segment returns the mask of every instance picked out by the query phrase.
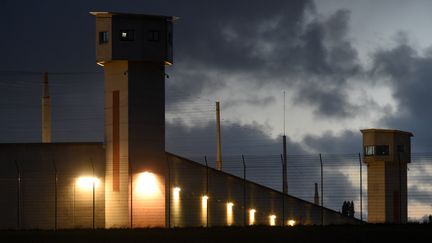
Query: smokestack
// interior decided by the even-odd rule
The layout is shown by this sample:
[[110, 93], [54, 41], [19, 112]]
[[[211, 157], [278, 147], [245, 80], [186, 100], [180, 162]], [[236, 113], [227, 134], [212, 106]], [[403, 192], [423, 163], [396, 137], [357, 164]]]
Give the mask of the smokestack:
[[315, 184], [315, 191], [314, 198], [314, 202], [316, 205], [320, 205], [319, 200], [318, 188], [318, 184], [316, 182]]
[[46, 71], [44, 74], [43, 90], [42, 105], [42, 143], [51, 143], [51, 108], [49, 92], [48, 79], [48, 74]]
[[216, 169], [218, 170], [222, 170], [222, 164], [221, 145], [221, 138], [220, 119], [220, 103], [218, 102], [216, 102], [216, 123], [217, 147], [217, 152], [216, 165]]

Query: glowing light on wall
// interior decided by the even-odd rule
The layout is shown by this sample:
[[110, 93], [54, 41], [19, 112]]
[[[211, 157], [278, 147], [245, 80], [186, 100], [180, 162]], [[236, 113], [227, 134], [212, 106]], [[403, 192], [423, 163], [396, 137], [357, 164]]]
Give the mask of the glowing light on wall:
[[173, 222], [175, 226], [181, 226], [181, 205], [180, 196], [181, 188], [179, 187], [173, 187], [172, 190], [172, 208], [173, 218]]
[[160, 190], [156, 176], [153, 173], [149, 172], [144, 172], [137, 175], [136, 184], [135, 189], [138, 194], [145, 196], [154, 196], [160, 192]]
[[94, 185], [96, 189], [100, 184], [100, 180], [98, 178], [94, 177], [78, 177], [76, 181], [76, 186], [81, 189], [90, 190], [94, 189], [93, 188]]
[[269, 222], [270, 226], [275, 226], [276, 224], [276, 215], [270, 215], [269, 218]]
[[249, 225], [254, 225], [255, 223], [255, 216], [256, 210], [254, 209], [250, 209], [249, 212]]
[[180, 194], [181, 188], [177, 187], [174, 187], [173, 190], [173, 200], [175, 201], [179, 201], [180, 199]]
[[289, 219], [287, 224], [290, 226], [294, 226], [296, 223], [296, 221], [291, 219], [290, 221]]
[[[165, 221], [166, 204], [165, 195], [165, 178], [159, 174], [148, 171], [144, 172], [135, 173], [131, 176], [132, 182], [132, 194], [130, 199], [132, 206], [133, 227], [165, 226]], [[116, 217], [124, 217], [117, 212]]]
[[203, 226], [206, 226], [207, 224], [207, 213], [208, 201], [208, 197], [207, 195], [203, 195], [201, 201], [201, 221]]
[[228, 226], [232, 225], [234, 221], [233, 208], [234, 204], [232, 202], [228, 202], [226, 205], [227, 209], [227, 224]]

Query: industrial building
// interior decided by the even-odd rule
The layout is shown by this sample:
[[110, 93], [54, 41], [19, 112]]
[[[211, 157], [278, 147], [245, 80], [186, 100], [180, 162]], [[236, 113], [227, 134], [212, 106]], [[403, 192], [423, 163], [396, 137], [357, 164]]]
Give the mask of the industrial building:
[[[0, 176], [0, 191], [2, 195], [0, 202], [0, 228], [36, 228], [43, 229], [78, 228], [118, 228], [163, 227], [272, 225], [285, 226], [297, 224], [316, 225], [362, 223], [357, 219], [343, 216], [338, 212], [318, 205], [319, 197], [315, 196], [315, 204], [227, 173], [219, 168], [215, 169], [165, 151], [165, 65], [173, 65], [173, 27], [174, 17], [104, 12], [92, 12], [96, 21], [96, 62], [104, 68], [105, 90], [105, 143], [51, 143], [51, 117], [48, 84], [46, 80], [42, 101], [43, 113], [42, 144], [0, 144], [0, 161], [2, 168]], [[391, 197], [393, 182], [368, 179], [369, 188], [379, 188], [369, 194], [369, 209], [370, 215], [378, 215], [384, 208], [386, 213], [372, 218], [376, 222], [388, 222], [396, 217], [391, 211], [396, 203], [401, 210], [402, 223], [406, 221], [406, 189], [406, 164], [409, 160], [409, 133], [399, 132], [379, 132], [383, 130], [363, 130], [368, 166], [369, 176], [387, 178], [389, 173], [394, 173], [391, 161], [395, 159], [393, 151], [402, 142], [405, 149], [403, 180], [399, 180], [400, 192], [392, 198], [402, 198], [392, 204], [382, 198]], [[378, 145], [389, 144], [386, 156], [379, 154], [369, 154], [369, 146], [376, 146], [375, 152], [381, 151]], [[389, 133], [393, 139], [394, 143], [386, 140]]]

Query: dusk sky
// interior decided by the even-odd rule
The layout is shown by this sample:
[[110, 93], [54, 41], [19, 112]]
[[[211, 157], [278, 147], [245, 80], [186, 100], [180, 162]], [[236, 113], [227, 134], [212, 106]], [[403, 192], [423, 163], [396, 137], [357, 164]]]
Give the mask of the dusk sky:
[[167, 150], [186, 155], [215, 154], [214, 101], [221, 100], [222, 109], [222, 140], [225, 154], [277, 154], [281, 152], [280, 137], [283, 132], [283, 92], [286, 91], [286, 133], [289, 139], [288, 150], [290, 154], [317, 153], [344, 153], [361, 152], [360, 128], [388, 128], [413, 131], [413, 151], [428, 151], [432, 144], [431, 115], [427, 108], [431, 104], [432, 50], [432, 32], [428, 30], [432, 24], [432, 1], [374, 0], [356, 1], [331, 0], [309, 1], [160, 1], [2, 1], [0, 52], [0, 126], [1, 142], [38, 142], [40, 138], [40, 103], [42, 72], [49, 71], [53, 104], [53, 141], [103, 141], [103, 70], [95, 64], [94, 21], [88, 11], [106, 11], [169, 15], [181, 17], [175, 24], [174, 43], [174, 65], [166, 70], [169, 77], [166, 82], [167, 122]]
[[[166, 94], [166, 150], [184, 156], [214, 156], [216, 151], [214, 102], [219, 100], [221, 104], [223, 155], [253, 154], [258, 155], [273, 155], [278, 166], [282, 146], [284, 94], [286, 118], [285, 131], [288, 138], [288, 154], [348, 154], [361, 152], [361, 128], [386, 128], [410, 131], [414, 134], [412, 148], [413, 152], [430, 152], [432, 145], [432, 113], [428, 111], [432, 100], [432, 31], [432, 1], [424, 0], [325, 0], [215, 1], [121, 0], [32, 1], [4, 0], [0, 3], [2, 11], [0, 18], [0, 55], [0, 143], [41, 142], [41, 100], [43, 71], [49, 72], [53, 114], [53, 142], [104, 141], [103, 114], [103, 69], [95, 63], [95, 22], [89, 11], [106, 11], [177, 16], [181, 18], [174, 23], [174, 66], [167, 67]], [[358, 171], [347, 172], [340, 168], [325, 172], [339, 185], [344, 185], [346, 190], [338, 192], [332, 208], [337, 208], [346, 197], [357, 199]], [[313, 180], [302, 183], [303, 174], [298, 173], [299, 186], [312, 185], [318, 178], [317, 160], [306, 162], [299, 159], [299, 163], [314, 163]], [[410, 180], [410, 189], [422, 195], [432, 195], [428, 188], [416, 187], [416, 180]], [[412, 205], [425, 208], [415, 216], [419, 217], [430, 209], [429, 202], [421, 201], [425, 196]], [[432, 175], [432, 170], [426, 170], [418, 163], [418, 171], [410, 170], [428, 179]], [[312, 190], [304, 192], [304, 187], [299, 187], [306, 198], [311, 198]], [[278, 177], [272, 182], [281, 183]], [[264, 175], [273, 178], [274, 174]]]

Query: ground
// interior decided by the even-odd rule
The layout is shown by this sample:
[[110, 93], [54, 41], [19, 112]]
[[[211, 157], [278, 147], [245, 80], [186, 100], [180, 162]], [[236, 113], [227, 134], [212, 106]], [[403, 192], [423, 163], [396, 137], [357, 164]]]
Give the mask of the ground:
[[76, 243], [97, 242], [117, 242], [121, 243], [138, 242], [156, 242], [160, 243], [169, 242], [185, 242], [189, 243], [198, 242], [221, 242], [225, 243], [234, 242], [248, 243], [253, 242], [369, 242], [431, 242], [432, 236], [432, 225], [420, 224], [398, 225], [371, 225], [366, 225], [310, 226], [280, 227], [232, 227], [198, 228], [156, 229], [138, 229], [130, 230], [126, 229], [110, 230], [61, 230], [57, 231], [29, 230], [20, 231], [8, 230], [0, 231], [0, 242], [44, 242], [48, 243], [53, 242], [78, 242]]

